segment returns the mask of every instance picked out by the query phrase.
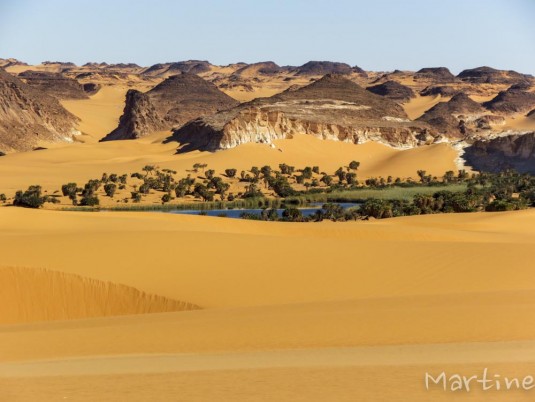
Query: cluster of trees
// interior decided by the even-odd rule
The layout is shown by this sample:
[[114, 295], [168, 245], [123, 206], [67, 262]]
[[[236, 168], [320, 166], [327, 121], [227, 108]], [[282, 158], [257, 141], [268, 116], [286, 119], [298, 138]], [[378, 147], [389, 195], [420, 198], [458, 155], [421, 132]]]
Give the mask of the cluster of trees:
[[43, 195], [41, 186], [37, 185], [30, 185], [26, 191], [21, 190], [17, 191], [13, 200], [13, 205], [16, 206], [28, 208], [39, 208], [48, 202], [51, 203], [58, 203], [60, 202], [57, 197], [47, 195]]
[[[357, 161], [352, 161], [346, 165], [340, 167], [332, 174], [324, 173], [319, 166], [308, 166], [300, 169], [284, 163], [278, 165], [278, 169], [268, 166], [252, 167], [239, 173], [237, 169], [229, 168], [220, 174], [206, 164], [195, 163], [191, 171], [198, 174], [176, 179], [176, 171], [151, 165], [144, 166], [139, 173], [130, 174], [130, 179], [138, 179], [133, 183], [128, 183], [128, 175], [105, 174], [99, 179], [91, 179], [81, 187], [73, 182], [61, 186], [61, 193], [75, 205], [92, 207], [100, 205], [99, 195], [113, 198], [128, 186], [131, 192], [123, 201], [141, 202], [148, 194], [160, 193], [160, 199], [163, 204], [188, 196], [205, 201], [233, 201], [237, 198], [246, 199], [254, 198], [265, 199], [268, 195], [284, 199], [314, 193], [328, 193], [368, 187], [378, 189], [396, 186], [402, 187], [415, 186], [429, 187], [437, 186], [437, 191], [431, 195], [416, 195], [411, 201], [392, 199], [368, 199], [358, 209], [347, 211], [333, 204], [327, 204], [311, 217], [303, 217], [297, 208], [287, 208], [281, 218], [272, 210], [266, 210], [258, 217], [265, 220], [316, 221], [325, 219], [340, 220], [364, 219], [369, 217], [382, 218], [409, 215], [456, 212], [491, 211], [504, 211], [520, 209], [535, 205], [535, 176], [508, 171], [497, 174], [485, 173], [469, 174], [463, 170], [446, 172], [442, 177], [431, 176], [424, 170], [417, 170], [417, 180], [404, 180], [390, 176], [370, 178], [360, 183], [356, 175], [361, 164]], [[44, 195], [40, 186], [31, 186], [25, 191], [19, 190], [13, 200], [13, 205], [35, 208], [40, 208], [45, 202], [58, 203], [58, 196]], [[443, 191], [439, 187], [453, 183], [465, 183], [467, 190], [462, 192]], [[241, 183], [241, 190], [235, 194], [231, 193], [231, 185]], [[0, 193], [0, 202], [5, 203], [8, 197]]]

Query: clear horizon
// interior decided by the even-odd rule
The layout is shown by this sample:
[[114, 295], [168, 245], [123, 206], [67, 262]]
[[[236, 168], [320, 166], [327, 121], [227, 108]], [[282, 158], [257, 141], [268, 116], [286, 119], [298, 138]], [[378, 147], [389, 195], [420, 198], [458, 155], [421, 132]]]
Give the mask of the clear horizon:
[[312, 0], [274, 1], [261, 3], [244, 0], [209, 0], [199, 3], [164, 0], [153, 1], [150, 6], [129, 3], [125, 0], [88, 2], [60, 0], [39, 1], [35, 0], [0, 1], [0, 58], [12, 57], [31, 64], [49, 61], [75, 62], [78, 66], [89, 62], [136, 63], [142, 66], [192, 59], [207, 60], [214, 64], [223, 65], [239, 62], [253, 63], [270, 60], [280, 65], [301, 65], [311, 60], [339, 61], [373, 71], [417, 70], [423, 67], [447, 67], [455, 74], [464, 69], [485, 66], [535, 74], [535, 52], [531, 51], [535, 38], [535, 27], [532, 23], [535, 12], [535, 2], [528, 0], [473, 0], [469, 2], [458, 0], [435, 2], [420, 0], [380, 0], [372, 7], [369, 2], [342, 0], [326, 1]]

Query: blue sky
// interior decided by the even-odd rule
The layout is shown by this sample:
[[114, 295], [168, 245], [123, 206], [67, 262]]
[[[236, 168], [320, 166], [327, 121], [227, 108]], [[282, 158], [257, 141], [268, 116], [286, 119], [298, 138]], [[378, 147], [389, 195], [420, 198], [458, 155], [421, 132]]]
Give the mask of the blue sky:
[[417, 69], [428, 66], [447, 66], [455, 72], [468, 68], [485, 65], [535, 74], [535, 0], [328, 0], [174, 0], [131, 1], [123, 0], [0, 0], [0, 57], [14, 57], [33, 64], [46, 60], [70, 61], [80, 64], [90, 61], [135, 62], [141, 65], [150, 65], [160, 62], [194, 59], [208, 60], [218, 65], [241, 61], [250, 62], [271, 60], [281, 65], [300, 65], [309, 60], [324, 60], [341, 61], [370, 70]]

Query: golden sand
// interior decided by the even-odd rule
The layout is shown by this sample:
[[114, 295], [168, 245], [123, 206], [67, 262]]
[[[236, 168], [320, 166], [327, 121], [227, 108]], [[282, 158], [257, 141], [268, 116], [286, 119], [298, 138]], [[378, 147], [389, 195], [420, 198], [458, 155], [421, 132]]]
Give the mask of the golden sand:
[[[2, 207], [0, 211], [0, 249], [3, 265], [42, 268], [135, 288], [139, 291], [198, 304], [206, 310], [29, 324], [0, 327], [0, 397], [19, 396], [19, 400], [52, 400], [59, 395], [86, 400], [113, 400], [119, 396], [133, 401], [148, 399], [146, 387], [152, 388], [153, 400], [168, 400], [169, 395], [187, 396], [187, 400], [319, 400], [351, 400], [358, 396], [371, 401], [388, 399], [393, 401], [430, 400], [422, 385], [424, 371], [450, 369], [469, 373], [487, 367], [525, 375], [535, 368], [535, 348], [530, 341], [535, 335], [535, 284], [529, 251], [535, 242], [535, 213], [531, 211], [423, 216], [365, 222], [288, 224], [154, 213], [96, 213], [41, 211]], [[37, 291], [28, 300], [25, 307], [42, 303]], [[510, 400], [510, 394], [496, 394], [494, 400]], [[451, 395], [439, 393], [432, 400], [447, 400]], [[484, 394], [474, 393], [470, 400], [486, 400]], [[72, 295], [72, 304], [84, 302]], [[522, 393], [514, 400], [529, 400]]]

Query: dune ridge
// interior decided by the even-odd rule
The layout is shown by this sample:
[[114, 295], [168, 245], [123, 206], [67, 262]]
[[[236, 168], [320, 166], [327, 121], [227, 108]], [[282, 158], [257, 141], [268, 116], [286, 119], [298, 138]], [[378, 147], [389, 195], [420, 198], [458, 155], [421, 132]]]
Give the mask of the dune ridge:
[[36, 268], [0, 267], [0, 325], [42, 321], [65, 320], [124, 315], [191, 310], [200, 308], [193, 304], [143, 292], [131, 287], [105, 281], [101, 281], [76, 275]]

